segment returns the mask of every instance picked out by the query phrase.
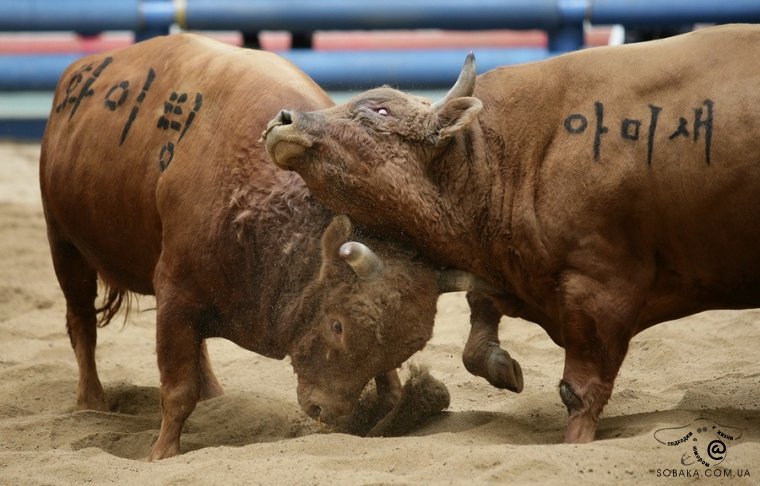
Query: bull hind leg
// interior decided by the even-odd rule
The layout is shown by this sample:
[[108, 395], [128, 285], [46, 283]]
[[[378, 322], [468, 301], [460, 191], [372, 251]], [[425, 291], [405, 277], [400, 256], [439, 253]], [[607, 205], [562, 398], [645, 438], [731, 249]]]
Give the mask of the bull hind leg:
[[498, 336], [498, 329], [501, 313], [496, 309], [488, 298], [478, 293], [468, 292], [467, 298], [471, 311], [471, 330], [463, 354], [463, 362], [466, 368], [471, 374], [485, 378], [490, 384], [498, 388], [505, 389], [518, 393], [523, 390], [523, 377], [519, 363], [510, 356], [508, 352], [500, 347]]
[[201, 344], [199, 368], [200, 392], [200, 400], [203, 401], [223, 395], [224, 391], [213, 371], [210, 361], [206, 341], [204, 339]]
[[56, 275], [66, 301], [66, 325], [71, 344], [76, 356], [79, 372], [77, 399], [77, 409], [108, 410], [104, 392], [98, 376], [95, 359], [95, 351], [97, 340], [97, 324], [95, 304], [97, 293], [97, 273], [85, 260], [81, 253], [71, 244], [56, 238], [50, 230], [49, 236], [52, 258]]

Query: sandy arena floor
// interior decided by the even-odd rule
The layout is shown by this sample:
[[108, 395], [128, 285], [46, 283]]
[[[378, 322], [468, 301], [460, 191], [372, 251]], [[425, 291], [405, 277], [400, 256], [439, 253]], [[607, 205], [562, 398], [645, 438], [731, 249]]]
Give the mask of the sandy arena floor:
[[[460, 361], [468, 329], [468, 311], [463, 294], [446, 295], [440, 301], [434, 338], [413, 360], [429, 365], [434, 376], [446, 383], [451, 394], [451, 408], [405, 437], [369, 439], [323, 432], [301, 412], [295, 397], [296, 380], [289, 362], [266, 359], [220, 339], [210, 341], [210, 355], [227, 395], [199, 404], [182, 433], [183, 455], [154, 464], [144, 461], [159, 429], [158, 377], [154, 348], [154, 300], [144, 296], [126, 326], [119, 319], [99, 333], [98, 366], [113, 412], [74, 411], [77, 369], [64, 324], [65, 303], [53, 273], [46, 239], [37, 180], [38, 145], [0, 143], [0, 483], [7, 484], [303, 484], [464, 484], [503, 483], [564, 484], [581, 482], [598, 484], [685, 483], [694, 475], [731, 474], [732, 483], [760, 484], [760, 310], [709, 312], [657, 326], [635, 337], [618, 379], [615, 391], [604, 413], [596, 443], [580, 446], [561, 445], [566, 412], [556, 391], [563, 367], [563, 352], [535, 324], [506, 318], [502, 322], [502, 341], [523, 367], [526, 388], [520, 396], [493, 388], [484, 380], [468, 375]], [[741, 438], [728, 443], [719, 466], [690, 464], [690, 444], [667, 446], [654, 439], [658, 429], [691, 425], [698, 418], [708, 419], [693, 426], [694, 437], [704, 435], [701, 424], [714, 423], [740, 431]]]

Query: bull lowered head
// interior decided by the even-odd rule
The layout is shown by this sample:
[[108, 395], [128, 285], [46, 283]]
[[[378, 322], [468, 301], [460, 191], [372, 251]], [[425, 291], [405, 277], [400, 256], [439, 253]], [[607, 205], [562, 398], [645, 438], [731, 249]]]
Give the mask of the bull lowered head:
[[[443, 152], [462, 130], [471, 125], [484, 106], [473, 96], [476, 76], [474, 56], [469, 54], [457, 81], [445, 97], [436, 103], [386, 87], [366, 91], [344, 104], [314, 112], [283, 110], [269, 123], [262, 136], [271, 159], [281, 168], [297, 171], [320, 200], [338, 212], [345, 212], [362, 223], [377, 226], [371, 219], [373, 209], [387, 217], [414, 203], [414, 197], [425, 198], [426, 186], [435, 195], [434, 181], [429, 177], [431, 162]], [[363, 206], [367, 214], [360, 212]]]
[[364, 388], [370, 380], [396, 369], [413, 354], [422, 349], [431, 337], [439, 293], [466, 290], [487, 290], [484, 283], [463, 272], [437, 269], [418, 257], [416, 253], [378, 240], [366, 240], [373, 249], [352, 239], [353, 228], [347, 216], [336, 216], [324, 232], [321, 239], [322, 260], [318, 278], [305, 288], [296, 307], [297, 319], [303, 320], [304, 326], [293, 341], [289, 352], [298, 381], [298, 401], [308, 416], [339, 428], [349, 420]]

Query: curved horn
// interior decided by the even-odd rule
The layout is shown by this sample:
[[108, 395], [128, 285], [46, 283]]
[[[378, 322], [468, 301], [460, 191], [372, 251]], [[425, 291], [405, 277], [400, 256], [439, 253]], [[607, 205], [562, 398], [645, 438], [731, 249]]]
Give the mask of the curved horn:
[[450, 100], [455, 98], [472, 96], [475, 87], [476, 73], [475, 57], [472, 51], [466, 57], [464, 64], [458, 78], [453, 86], [442, 99], [433, 104], [434, 109], [439, 108]]
[[462, 291], [472, 291], [490, 295], [498, 295], [503, 293], [502, 290], [467, 272], [459, 270], [452, 270], [448, 269], [439, 271], [437, 277], [437, 281], [439, 293], [444, 293]]
[[378, 277], [383, 272], [383, 264], [381, 260], [375, 253], [362, 243], [351, 241], [342, 245], [339, 250], [339, 256], [347, 262], [352, 268], [358, 277], [365, 279], [370, 279]]

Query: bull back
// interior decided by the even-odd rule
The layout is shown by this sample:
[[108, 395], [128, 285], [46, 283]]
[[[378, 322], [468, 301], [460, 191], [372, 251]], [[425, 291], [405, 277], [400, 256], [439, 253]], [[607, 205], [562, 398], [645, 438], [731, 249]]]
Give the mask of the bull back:
[[[291, 93], [296, 106], [327, 107], [331, 101], [308, 77], [282, 58], [266, 52], [238, 49], [191, 33], [151, 39], [127, 49], [88, 56], [72, 64], [63, 74], [55, 95], [42, 148], [40, 180], [44, 209], [50, 225], [78, 247], [106, 280], [119, 287], [143, 293], [152, 293], [152, 273], [161, 251], [163, 227], [167, 224], [187, 227], [185, 231], [203, 231], [196, 226], [213, 218], [196, 218], [201, 214], [210, 214], [225, 195], [225, 175], [237, 166], [258, 161], [246, 160], [258, 135], [251, 127], [260, 126], [280, 108], [282, 97], [267, 97], [267, 92]], [[280, 177], [266, 164], [258, 164], [251, 170], [260, 182]], [[181, 166], [181, 170], [171, 171], [173, 166]]]

